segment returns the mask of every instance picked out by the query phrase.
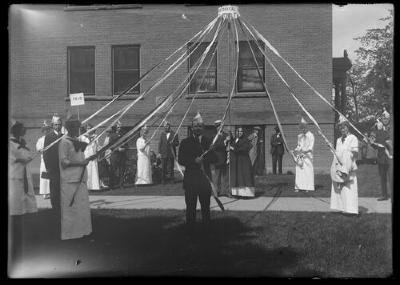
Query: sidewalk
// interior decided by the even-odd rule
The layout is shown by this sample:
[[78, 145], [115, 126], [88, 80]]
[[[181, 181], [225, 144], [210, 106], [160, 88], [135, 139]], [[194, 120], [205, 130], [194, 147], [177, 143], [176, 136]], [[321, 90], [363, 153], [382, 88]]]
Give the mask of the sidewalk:
[[[220, 199], [227, 211], [280, 211], [323, 212], [333, 212], [330, 208], [330, 198], [306, 197], [259, 197], [252, 199], [237, 199], [222, 197]], [[170, 209], [185, 210], [184, 196], [103, 196], [97, 195], [95, 196], [89, 196], [90, 203], [92, 209]], [[361, 213], [391, 213], [392, 204], [391, 200], [383, 201], [378, 201], [374, 198], [359, 197], [359, 208]], [[37, 194], [37, 200], [38, 208], [51, 208], [50, 201]], [[211, 198], [211, 210], [221, 211], [213, 198]], [[199, 202], [197, 207], [200, 208]]]

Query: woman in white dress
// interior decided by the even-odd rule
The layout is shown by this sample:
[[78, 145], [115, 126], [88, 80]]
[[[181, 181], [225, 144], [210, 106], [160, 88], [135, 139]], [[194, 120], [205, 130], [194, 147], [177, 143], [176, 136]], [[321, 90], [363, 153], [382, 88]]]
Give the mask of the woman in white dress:
[[357, 167], [356, 161], [358, 153], [358, 139], [353, 134], [349, 133], [348, 123], [342, 116], [339, 121], [339, 128], [341, 132], [341, 137], [337, 139], [336, 146], [336, 154], [339, 158], [340, 164], [336, 156], [334, 156], [331, 168], [331, 173], [332, 183], [330, 205], [331, 209], [351, 214], [358, 214], [358, 191], [356, 171]]
[[306, 191], [315, 191], [314, 182], [313, 155], [314, 136], [308, 129], [307, 123], [304, 118], [302, 118], [299, 126], [302, 132], [302, 133], [298, 135], [298, 142], [296, 147], [293, 153], [296, 158], [296, 164], [295, 187], [295, 192], [298, 192], [299, 190]]
[[136, 143], [137, 151], [137, 167], [136, 180], [135, 184], [138, 185], [148, 184], [152, 184], [152, 178], [151, 159], [150, 154], [151, 152], [149, 142], [147, 137], [148, 133], [148, 128], [145, 124], [145, 126], [141, 128], [140, 133], [141, 136], [137, 139]]
[[65, 122], [65, 126], [68, 132], [67, 136], [61, 139], [59, 146], [61, 204], [61, 240], [80, 238], [90, 234], [92, 230], [91, 216], [87, 186], [87, 174], [86, 167], [88, 163], [84, 156], [84, 151], [86, 144], [78, 139], [79, 133], [80, 121], [76, 119], [70, 118]]
[[[43, 154], [41, 155], [40, 172], [40, 181], [39, 194], [44, 195], [44, 199], [49, 199], [50, 197], [50, 180], [47, 178], [42, 177], [45, 176], [47, 172], [46, 173], [46, 168], [43, 159]], [[36, 144], [36, 151], [41, 151], [44, 147], [44, 142], [45, 136], [51, 131], [51, 127], [45, 120], [43, 123], [42, 130], [43, 136], [39, 138]]]
[[[88, 175], [87, 184], [88, 190], [100, 190], [100, 183], [98, 167], [98, 163], [97, 159], [93, 159], [88, 163], [87, 168]], [[98, 142], [94, 141], [95, 135], [94, 131], [91, 133], [81, 139], [88, 144], [84, 152], [85, 158], [87, 158], [93, 155], [97, 152], [98, 148]], [[85, 130], [86, 131], [92, 128], [91, 124], [87, 124], [87, 126]]]

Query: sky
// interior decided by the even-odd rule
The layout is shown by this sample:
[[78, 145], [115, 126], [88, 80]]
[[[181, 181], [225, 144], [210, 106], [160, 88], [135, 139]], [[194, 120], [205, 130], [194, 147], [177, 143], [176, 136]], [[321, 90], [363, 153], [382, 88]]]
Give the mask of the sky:
[[364, 35], [367, 29], [376, 28], [381, 28], [385, 26], [385, 22], [378, 20], [389, 15], [388, 9], [393, 8], [393, 4], [385, 4], [350, 4], [342, 6], [333, 5], [333, 11], [332, 20], [333, 24], [332, 29], [333, 42], [332, 53], [332, 57], [343, 57], [343, 52], [345, 48], [351, 61], [357, 57], [354, 52], [360, 45], [358, 41], [353, 40], [354, 37], [358, 37]]

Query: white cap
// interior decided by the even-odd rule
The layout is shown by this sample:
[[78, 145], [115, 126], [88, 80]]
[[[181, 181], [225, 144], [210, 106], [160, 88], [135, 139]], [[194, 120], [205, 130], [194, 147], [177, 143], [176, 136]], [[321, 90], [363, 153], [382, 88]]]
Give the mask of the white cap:
[[217, 120], [213, 122], [215, 123], [213, 124], [217, 124], [220, 125], [222, 122], [222, 120]]
[[307, 125], [307, 121], [303, 118], [305, 117], [301, 117], [300, 124]]
[[203, 124], [203, 120], [200, 113], [198, 111], [196, 115], [193, 119], [193, 122], [196, 122], [200, 124]]

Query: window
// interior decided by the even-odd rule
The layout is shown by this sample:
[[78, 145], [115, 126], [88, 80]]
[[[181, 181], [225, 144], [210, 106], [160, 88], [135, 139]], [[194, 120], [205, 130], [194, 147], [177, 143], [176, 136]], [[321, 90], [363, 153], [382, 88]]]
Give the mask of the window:
[[[217, 53], [216, 51], [211, 64], [209, 63], [213, 53], [216, 48], [216, 42], [210, 49], [202, 64], [195, 75], [191, 82], [189, 86], [189, 93], [193, 94], [197, 91], [198, 93], [209, 92], [217, 92]], [[207, 47], [210, 43], [205, 42], [200, 44], [194, 52], [190, 55], [189, 62], [189, 72], [192, 67], [196, 65], [197, 61], [200, 60], [203, 54]], [[190, 53], [197, 45], [195, 44], [188, 44], [188, 52]], [[206, 75], [203, 82], [203, 77], [209, 64], [210, 64]], [[192, 78], [192, 74], [190, 78]]]
[[95, 95], [95, 47], [68, 47], [68, 94], [81, 92], [85, 95]]
[[[238, 92], [260, 92], [264, 91], [263, 80], [265, 83], [265, 61], [264, 56], [257, 46], [256, 42], [251, 41], [251, 47], [255, 56], [262, 75], [262, 82], [257, 70], [257, 66], [252, 53], [248, 41], [239, 41], [239, 62], [237, 84], [237, 88]], [[260, 47], [264, 48], [262, 42], [260, 42]]]
[[[124, 46], [114, 46], [112, 49], [113, 84], [113, 94], [117, 95], [126, 90], [127, 88], [132, 87], [139, 81], [140, 75], [140, 45], [126, 45]], [[140, 83], [134, 89], [130, 90], [128, 94], [140, 94]]]

